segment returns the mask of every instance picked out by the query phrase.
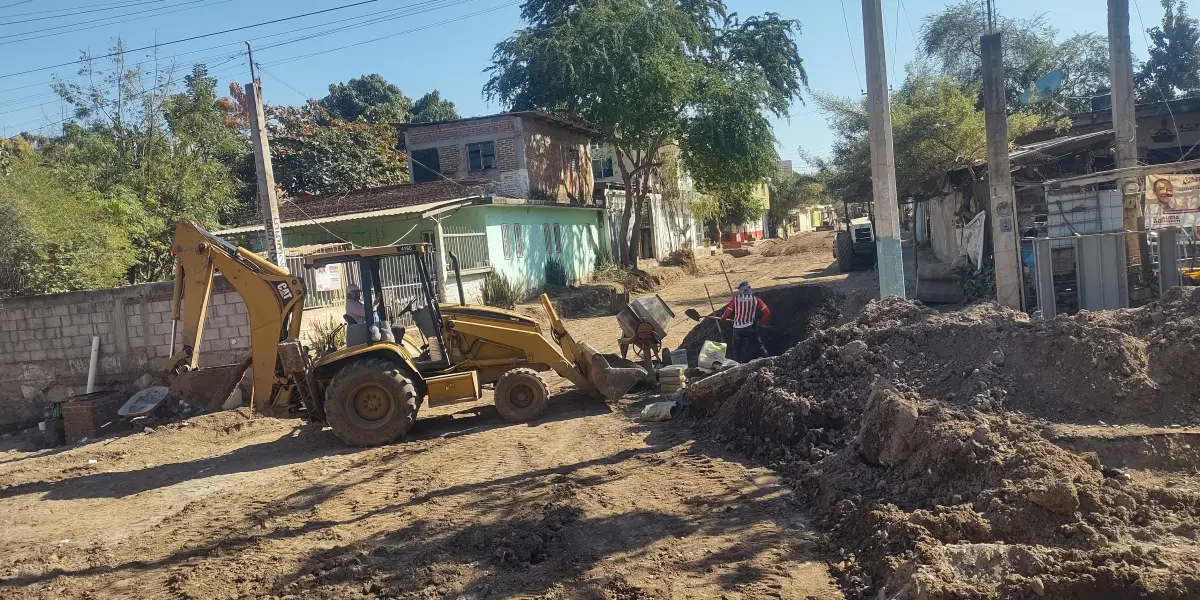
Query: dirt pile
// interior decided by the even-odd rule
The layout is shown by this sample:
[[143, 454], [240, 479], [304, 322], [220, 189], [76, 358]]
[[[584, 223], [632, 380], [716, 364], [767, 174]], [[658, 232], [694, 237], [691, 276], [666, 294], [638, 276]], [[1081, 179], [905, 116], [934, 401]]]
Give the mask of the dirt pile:
[[747, 369], [739, 391], [727, 399], [713, 398], [706, 425], [718, 438], [769, 461], [791, 479], [826, 525], [839, 581], [852, 598], [1190, 598], [1200, 596], [1200, 491], [1132, 482], [1124, 472], [1104, 466], [1094, 454], [1073, 454], [1045, 440], [1046, 420], [1076, 422], [1194, 423], [1200, 417], [1193, 374], [1186, 371], [1200, 347], [1200, 332], [1190, 315], [1200, 314], [1200, 293], [1176, 290], [1159, 303], [1144, 308], [1041, 321], [990, 304], [942, 315], [902, 299], [872, 302], [856, 319], [838, 327], [817, 331], [783, 355]]
[[760, 241], [753, 247], [754, 253], [769, 257], [806, 254], [828, 256], [832, 262], [832, 250], [833, 236], [832, 232], [807, 232], [795, 234], [786, 240], [774, 238]]
[[[789, 285], [756, 289], [754, 293], [765, 302], [773, 315], [771, 326], [760, 330], [760, 334], [769, 353], [774, 356], [785, 352], [813, 331], [834, 325], [843, 313], [843, 296], [827, 287], [815, 285]], [[705, 318], [693, 328], [682, 341], [679, 347], [688, 349], [689, 364], [694, 366], [705, 341], [728, 341], [730, 324]], [[718, 305], [716, 316], [720, 316], [724, 305]]]

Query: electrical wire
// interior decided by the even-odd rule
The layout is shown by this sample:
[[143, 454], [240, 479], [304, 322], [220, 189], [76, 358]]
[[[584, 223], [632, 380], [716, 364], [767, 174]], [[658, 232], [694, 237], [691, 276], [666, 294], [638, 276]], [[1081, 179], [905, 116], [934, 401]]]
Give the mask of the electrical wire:
[[[381, 0], [360, 0], [360, 1], [335, 7], [300, 14], [222, 30], [149, 45], [124, 51], [131, 53], [215, 36], [254, 28], [335, 11], [377, 2]], [[72, 61], [10, 73], [0, 75], [0, 79], [8, 78], [30, 73], [44, 71], [71, 65], [82, 64], [86, 59]], [[108, 58], [116, 55], [116, 53], [109, 54], [91, 58], [98, 59]]]
[[[135, 6], [165, 2], [170, 0], [142, 0], [144, 1], [130, 3], [106, 8], [92, 8], [89, 10], [81, 10], [76, 12], [14, 21], [0, 22], [0, 26], [11, 25], [36, 21], [76, 16], [84, 14], [114, 10]], [[47, 12], [62, 12], [66, 9], [58, 9], [60, 10], [44, 11], [14, 15], [9, 15], [13, 17], [33, 15], [34, 14], [43, 14]]]
[[[259, 36], [249, 40], [255, 42], [334, 24], [360, 20], [387, 14], [384, 18], [370, 20], [289, 39], [259, 48], [264, 50], [337, 33], [344, 30], [370, 26], [392, 20], [476, 0], [462, 0], [455, 2], [446, 3], [441, 0], [425, 0], [412, 4], [298, 28], [287, 31]], [[241, 55], [241, 42], [216, 45], [173, 55], [170, 59], [174, 60], [181, 57], [226, 47], [237, 46], [236, 54]], [[0, 90], [0, 94], [13, 91], [57, 83], [57, 78], [48, 81]], [[26, 97], [2, 103], [0, 105], [11, 104], [15, 102], [54, 97], [55, 93], [51, 92]], [[218, 60], [226, 57], [230, 53], [223, 53], [218, 55], [190, 60], [194, 62], [205, 62], [210, 59]], [[115, 68], [97, 69], [91, 72], [97, 74], [115, 70]], [[424, 10], [412, 10], [423, 7]], [[124, 52], [136, 52], [133, 50]]]
[[896, 64], [898, 53], [898, 33], [900, 10], [900, 0], [896, 0], [895, 22], [894, 24], [892, 40], [893, 44], [891, 76], [889, 82], [896, 77]]
[[12, 3], [2, 6], [0, 6], [0, 10], [6, 9], [11, 7], [29, 3], [34, 0], [20, 0], [20, 1]]
[[[214, 2], [206, 0], [191, 0], [177, 4], [160, 7], [137, 12], [162, 11], [140, 17], [101, 23], [97, 21], [107, 21], [128, 15], [116, 15], [89, 21], [57, 26], [38, 30], [28, 31], [0, 36], [0, 39], [5, 39], [10, 41], [0, 42], [0, 45], [5, 45], [41, 39], [104, 27], [123, 24], [145, 19], [157, 17], [200, 8], [205, 8], [226, 3], [233, 0], [219, 0]], [[41, 35], [27, 35], [47, 31], [55, 31], [51, 33], [45, 33]], [[89, 23], [83, 27], [68, 28]], [[170, 8], [175, 8], [175, 10], [165, 10]]]
[[[1184, 156], [1179, 128], [1176, 122], [1172, 109], [1160, 82], [1156, 78], [1155, 86], [1158, 90], [1169, 115], [1176, 134], [1176, 139], [1180, 157], [1176, 162], [1183, 162]], [[1151, 50], [1150, 42], [1140, 8], [1139, 3], [1135, 0], [1133, 4], [1137, 12], [1142, 30], [1144, 41], [1146, 42], [1148, 55]]]
[[865, 93], [861, 76], [857, 68], [857, 60], [854, 53], [853, 42], [849, 26], [845, 7], [844, 0], [839, 0], [841, 4], [843, 19], [852, 61], [856, 75], [856, 78], [860, 86], [860, 92]]

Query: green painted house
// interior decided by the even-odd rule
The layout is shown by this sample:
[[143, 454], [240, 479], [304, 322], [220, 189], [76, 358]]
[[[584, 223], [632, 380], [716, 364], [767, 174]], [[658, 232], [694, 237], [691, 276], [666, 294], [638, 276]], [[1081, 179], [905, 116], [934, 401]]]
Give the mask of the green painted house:
[[[546, 263], [552, 258], [562, 262], [573, 282], [587, 281], [598, 256], [609, 256], [604, 211], [592, 201], [591, 161], [587, 158], [588, 130], [538, 113], [512, 113], [443, 123], [408, 125], [405, 131], [411, 153], [427, 160], [409, 162], [415, 183], [280, 200], [279, 210], [285, 250], [292, 272], [302, 271], [300, 256], [334, 249], [425, 242], [437, 248], [439, 287], [444, 299], [457, 301], [450, 255], [457, 257], [467, 303], [481, 303], [483, 276], [490, 271], [502, 274], [532, 295], [544, 288]], [[337, 306], [353, 278], [302, 273], [310, 285], [310, 306]], [[249, 223], [221, 228], [216, 233], [255, 251], [264, 251], [263, 225], [253, 217]], [[394, 291], [391, 301], [400, 302], [417, 279], [412, 265], [399, 262], [384, 268], [384, 278]]]

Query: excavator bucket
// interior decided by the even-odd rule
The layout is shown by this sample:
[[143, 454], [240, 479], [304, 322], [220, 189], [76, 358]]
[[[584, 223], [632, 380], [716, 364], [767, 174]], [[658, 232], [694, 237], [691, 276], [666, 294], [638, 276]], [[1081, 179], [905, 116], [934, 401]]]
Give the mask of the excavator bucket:
[[172, 376], [169, 395], [192, 406], [210, 412], [219, 411], [238, 384], [251, 363], [251, 359], [247, 358], [242, 363], [203, 368], [185, 372]]
[[575, 341], [565, 327], [547, 295], [542, 294], [539, 299], [550, 320], [552, 337], [559, 344], [562, 354], [575, 368], [559, 373], [593, 395], [597, 392], [606, 399], [619, 399], [638, 383], [644, 381], [648, 374], [641, 367], [613, 367], [601, 353], [587, 343]]

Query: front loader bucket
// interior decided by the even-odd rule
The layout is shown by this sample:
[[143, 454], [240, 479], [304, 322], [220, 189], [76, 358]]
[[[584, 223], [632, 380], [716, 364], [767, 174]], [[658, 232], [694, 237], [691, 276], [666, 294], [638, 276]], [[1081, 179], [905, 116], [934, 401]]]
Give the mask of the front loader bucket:
[[587, 365], [586, 376], [606, 399], [619, 399], [637, 384], [645, 381], [647, 374], [643, 368], [635, 366], [631, 367], [613, 367], [604, 356], [588, 344], [582, 342], [578, 344], [581, 354], [581, 362]]
[[170, 386], [170, 395], [192, 406], [210, 412], [219, 411], [238, 384], [252, 361], [248, 358], [241, 363], [203, 368], [182, 373], [174, 376]]

